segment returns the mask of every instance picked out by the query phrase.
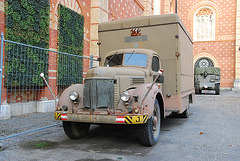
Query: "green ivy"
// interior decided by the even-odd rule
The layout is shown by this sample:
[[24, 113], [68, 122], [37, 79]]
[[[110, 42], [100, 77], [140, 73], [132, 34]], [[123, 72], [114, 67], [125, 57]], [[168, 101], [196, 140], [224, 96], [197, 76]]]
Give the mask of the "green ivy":
[[[5, 25], [6, 23], [5, 39], [26, 44], [43, 48], [49, 48], [49, 15], [50, 9], [49, 0], [6, 0], [5, 5]], [[41, 50], [10, 43], [6, 43], [5, 48], [5, 86], [9, 87], [16, 86], [14, 87], [39, 86], [46, 86], [39, 74], [43, 72], [47, 78], [48, 74], [48, 52]]]
[[[59, 51], [75, 55], [81, 56], [83, 55], [84, 37], [84, 17], [76, 12], [68, 8], [61, 5], [59, 5], [59, 32], [58, 43]], [[59, 86], [70, 86], [71, 84], [82, 83], [82, 74], [83, 70], [82, 63], [83, 65], [82, 58], [64, 55], [65, 54], [59, 54], [58, 59], [58, 77], [57, 81]]]

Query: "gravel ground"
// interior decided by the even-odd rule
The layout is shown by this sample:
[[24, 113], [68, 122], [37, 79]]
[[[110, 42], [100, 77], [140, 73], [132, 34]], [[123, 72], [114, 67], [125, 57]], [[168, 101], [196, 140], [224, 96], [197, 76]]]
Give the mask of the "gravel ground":
[[[235, 161], [240, 159], [240, 137], [239, 133], [240, 129], [240, 93], [232, 91], [222, 91], [221, 95], [215, 95], [211, 92], [207, 94], [196, 95], [194, 104], [190, 106], [190, 116], [188, 119], [174, 118], [168, 118], [164, 119], [161, 129], [159, 141], [154, 147], [146, 147], [142, 146], [133, 134], [131, 129], [125, 129], [121, 131], [117, 130], [107, 130], [95, 125], [91, 126], [88, 136], [82, 139], [76, 140], [69, 139], [65, 134], [61, 125], [35, 132], [22, 135], [8, 139], [0, 140], [3, 147], [0, 151], [0, 160], [12, 161], [13, 160], [43, 160], [50, 161], [54, 160], [73, 161], [117, 161], [121, 160], [126, 161], [138, 160], [143, 161], [150, 160], [163, 161], [167, 160], [186, 161]], [[34, 114], [32, 118], [34, 120], [41, 119], [36, 115]], [[32, 120], [28, 119], [27, 124]], [[52, 119], [51, 113], [50, 118]]]
[[0, 120], [0, 139], [5, 137], [8, 136], [17, 134], [45, 127], [59, 123], [59, 121], [55, 120], [52, 112], [48, 113], [38, 113], [28, 114], [17, 116], [12, 117], [11, 119], [5, 120]]

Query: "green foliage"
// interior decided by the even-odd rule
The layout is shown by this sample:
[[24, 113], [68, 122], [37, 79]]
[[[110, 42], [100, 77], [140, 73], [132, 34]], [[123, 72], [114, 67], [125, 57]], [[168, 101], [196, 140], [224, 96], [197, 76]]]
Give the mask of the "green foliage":
[[12, 16], [13, 20], [16, 20], [14, 21], [19, 22], [20, 18], [21, 20], [21, 14], [20, 16], [19, 12], [13, 12]]
[[28, 6], [28, 1], [26, 0], [21, 0], [21, 2], [20, 2], [22, 7], [25, 8], [29, 7]]
[[44, 148], [48, 147], [52, 145], [51, 143], [43, 142], [41, 143], [36, 143], [35, 146], [37, 148]]
[[33, 6], [28, 6], [27, 9], [28, 14], [33, 15], [35, 14], [35, 10]]
[[[5, 4], [5, 22], [6, 26], [5, 37], [6, 39], [43, 48], [48, 48], [49, 44], [49, 13], [50, 11], [49, 0], [7, 0]], [[6, 43], [5, 48], [5, 84], [7, 87], [18, 86], [45, 86], [45, 84], [39, 76], [40, 73], [44, 72], [47, 77], [48, 73], [48, 52], [41, 50], [23, 46], [9, 43]]]
[[15, 11], [20, 11], [21, 9], [21, 7], [19, 1], [15, 0], [12, 2], [12, 6]]
[[22, 19], [27, 19], [28, 17], [28, 13], [26, 9], [22, 8], [20, 11], [20, 12]]
[[[73, 11], [61, 5], [59, 5], [59, 37], [58, 41], [59, 51], [66, 53], [69, 53], [75, 55], [82, 56], [83, 54], [84, 36], [84, 17]], [[82, 58], [64, 55], [59, 54], [58, 59], [58, 85], [61, 86], [68, 86], [72, 84], [78, 83], [82, 83], [82, 76], [83, 66], [82, 68], [83, 61], [82, 63]]]

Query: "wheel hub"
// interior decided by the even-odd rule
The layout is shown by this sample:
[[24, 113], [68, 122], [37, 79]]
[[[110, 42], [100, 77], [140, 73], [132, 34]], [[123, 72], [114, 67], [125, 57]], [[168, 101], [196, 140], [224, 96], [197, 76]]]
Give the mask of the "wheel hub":
[[154, 116], [152, 117], [153, 127], [153, 131], [156, 131], [157, 129], [158, 120], [156, 116]]

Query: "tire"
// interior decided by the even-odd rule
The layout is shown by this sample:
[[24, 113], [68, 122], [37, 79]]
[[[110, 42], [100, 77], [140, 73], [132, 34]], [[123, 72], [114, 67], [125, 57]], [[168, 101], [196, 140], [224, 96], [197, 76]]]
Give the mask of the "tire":
[[200, 94], [201, 91], [199, 86], [196, 86], [195, 89], [195, 94]]
[[188, 118], [189, 116], [189, 106], [183, 113], [178, 116], [181, 118]]
[[198, 84], [195, 88], [195, 94], [201, 94], [202, 92], [202, 91], [199, 85]]
[[189, 116], [189, 106], [184, 112], [180, 114], [178, 113], [172, 113], [172, 117], [175, 118], [188, 118]]
[[220, 94], [220, 84], [216, 84], [215, 87], [215, 94], [218, 95]]
[[200, 87], [199, 88], [198, 92], [199, 90], [198, 94], [202, 94], [202, 91]]
[[159, 104], [156, 98], [154, 105], [154, 108], [152, 117], [149, 119], [148, 119], [147, 123], [144, 124], [140, 126], [139, 133], [139, 138], [142, 145], [149, 146], [154, 146], [158, 141], [158, 140], [160, 133], [161, 118], [161, 114]]
[[69, 138], [74, 139], [78, 139], [83, 137], [86, 136], [90, 127], [90, 124], [89, 123], [85, 123], [73, 122], [63, 121], [63, 128], [65, 133]]

